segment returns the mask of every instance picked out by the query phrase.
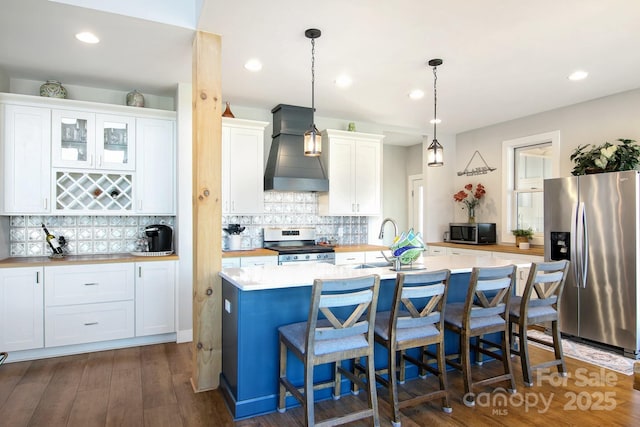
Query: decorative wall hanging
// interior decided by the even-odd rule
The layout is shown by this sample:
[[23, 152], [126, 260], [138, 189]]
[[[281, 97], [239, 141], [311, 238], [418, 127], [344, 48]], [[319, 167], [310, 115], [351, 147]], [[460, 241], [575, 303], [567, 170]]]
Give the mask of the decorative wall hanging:
[[[464, 170], [457, 172], [458, 176], [466, 175], [467, 176], [472, 176], [484, 174], [495, 171], [497, 169], [494, 167], [490, 167], [485, 160], [481, 154], [476, 150], [467, 164]], [[468, 169], [476, 155], [478, 155], [483, 162], [484, 166], [477, 166], [472, 169]]]

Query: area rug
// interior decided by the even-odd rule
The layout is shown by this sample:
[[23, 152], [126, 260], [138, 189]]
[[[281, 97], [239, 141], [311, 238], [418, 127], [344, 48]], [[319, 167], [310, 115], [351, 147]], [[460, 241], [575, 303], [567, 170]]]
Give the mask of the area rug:
[[[572, 340], [566, 338], [562, 338], [562, 346], [565, 357], [569, 357], [601, 367], [609, 369], [625, 375], [633, 375], [633, 365], [635, 360], [625, 357], [619, 353]], [[551, 336], [543, 332], [535, 330], [529, 330], [528, 335], [545, 341], [551, 343], [552, 339]], [[551, 351], [550, 348], [532, 341], [528, 341], [533, 345]]]

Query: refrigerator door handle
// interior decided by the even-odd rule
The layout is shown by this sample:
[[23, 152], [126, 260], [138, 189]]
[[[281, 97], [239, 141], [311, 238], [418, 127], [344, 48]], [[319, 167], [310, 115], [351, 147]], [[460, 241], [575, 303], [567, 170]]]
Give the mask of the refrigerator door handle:
[[578, 209], [578, 203], [575, 203], [572, 208], [571, 228], [570, 233], [570, 259], [571, 265], [573, 272], [576, 287], [580, 287], [581, 280], [580, 279], [580, 272], [579, 263], [581, 254], [579, 252], [579, 247], [577, 243], [578, 239], [577, 237], [578, 229], [577, 225]]
[[581, 230], [581, 241], [579, 242], [581, 255], [581, 286], [586, 289], [589, 256], [588, 251], [589, 244], [588, 233], [586, 210], [584, 202], [581, 202], [579, 206], [578, 219], [579, 217], [579, 223]]

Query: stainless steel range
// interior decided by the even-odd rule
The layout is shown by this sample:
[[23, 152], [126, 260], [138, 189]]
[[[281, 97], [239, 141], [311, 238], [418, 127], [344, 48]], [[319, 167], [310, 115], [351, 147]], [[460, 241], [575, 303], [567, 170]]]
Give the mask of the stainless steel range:
[[315, 229], [310, 227], [294, 228], [279, 228], [273, 227], [264, 229], [264, 248], [274, 250], [278, 252], [278, 265], [310, 262], [335, 264], [335, 255], [333, 247], [316, 244], [316, 240]]

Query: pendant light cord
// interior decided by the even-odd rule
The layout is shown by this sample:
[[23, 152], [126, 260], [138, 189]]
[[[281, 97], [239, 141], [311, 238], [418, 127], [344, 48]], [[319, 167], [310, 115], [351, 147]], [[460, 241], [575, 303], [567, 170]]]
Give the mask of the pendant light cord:
[[311, 38], [312, 51], [311, 49], [312, 57], [311, 65], [312, 83], [312, 134], [315, 139], [315, 122], [314, 118], [315, 108], [315, 55], [315, 38]]
[[436, 130], [437, 128], [437, 96], [437, 66], [433, 66], [434, 84], [434, 131], [433, 140], [437, 140]]

